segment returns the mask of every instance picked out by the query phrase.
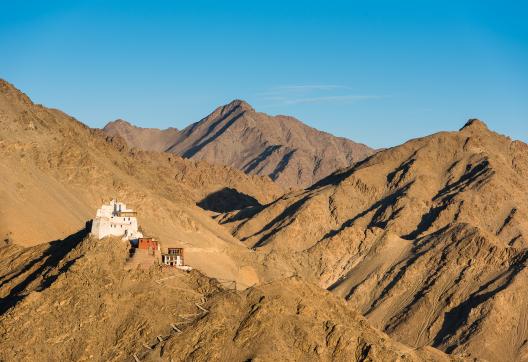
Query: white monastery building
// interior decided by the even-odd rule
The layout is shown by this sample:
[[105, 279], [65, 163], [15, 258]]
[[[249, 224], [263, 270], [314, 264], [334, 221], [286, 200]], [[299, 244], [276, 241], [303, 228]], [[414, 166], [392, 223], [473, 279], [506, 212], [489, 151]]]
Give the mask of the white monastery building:
[[126, 204], [113, 200], [108, 204], [103, 204], [101, 208], [97, 210], [96, 216], [92, 223], [91, 234], [99, 239], [101, 239], [107, 236], [120, 236], [124, 239], [131, 240], [143, 237], [142, 233], [138, 231], [138, 225], [136, 212], [131, 209], [127, 209]]

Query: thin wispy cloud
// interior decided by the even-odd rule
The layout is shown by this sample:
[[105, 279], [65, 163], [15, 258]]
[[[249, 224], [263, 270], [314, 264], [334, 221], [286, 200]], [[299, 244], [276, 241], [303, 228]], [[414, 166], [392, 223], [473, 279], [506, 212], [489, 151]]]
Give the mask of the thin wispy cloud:
[[379, 99], [383, 97], [378, 95], [362, 94], [351, 94], [352, 87], [343, 85], [315, 84], [307, 85], [287, 85], [274, 87], [264, 92], [259, 93], [256, 95], [262, 99], [273, 103], [272, 106], [303, 104], [313, 104], [317, 103], [336, 102], [347, 103], [359, 101]]
[[275, 96], [298, 93], [307, 93], [327, 91], [331, 91], [351, 89], [350, 87], [342, 85], [328, 85], [324, 84], [318, 85], [313, 84], [309, 85], [287, 85], [277, 86], [269, 89], [263, 92], [257, 93], [258, 96]]
[[364, 95], [339, 95], [337, 96], [324, 96], [305, 98], [292, 99], [288, 99], [284, 100], [284, 104], [309, 104], [327, 102], [352, 102], [357, 101], [378, 99], [382, 97], [378, 96]]
[[341, 85], [315, 85], [311, 84], [313, 85], [288, 85], [275, 87], [276, 90], [283, 91], [297, 91], [301, 92], [318, 91], [324, 91], [335, 90], [346, 89], [350, 89], [352, 88], [347, 86]]

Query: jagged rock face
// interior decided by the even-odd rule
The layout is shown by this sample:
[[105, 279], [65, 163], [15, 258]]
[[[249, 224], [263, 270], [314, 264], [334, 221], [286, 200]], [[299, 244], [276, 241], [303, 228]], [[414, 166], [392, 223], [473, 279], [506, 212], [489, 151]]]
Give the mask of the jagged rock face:
[[169, 130], [162, 131], [138, 128], [122, 122], [109, 123], [104, 130], [110, 134], [123, 136], [130, 146], [145, 148], [143, 139], [150, 139], [154, 140], [149, 147], [159, 144], [164, 146], [157, 150], [172, 152], [184, 157], [235, 167], [249, 174], [267, 175], [282, 186], [296, 188], [306, 187], [337, 170], [349, 166], [375, 152], [368, 147], [343, 138], [336, 137], [307, 126], [293, 117], [281, 116], [272, 117], [256, 111], [244, 101], [237, 100], [218, 108], [204, 119], [187, 127], [173, 137], [173, 145], [165, 147], [168, 142], [159, 140], [173, 131]]
[[382, 151], [349, 169], [334, 174], [305, 191], [286, 195], [268, 206], [225, 215], [221, 221], [232, 229], [233, 234], [249, 246], [270, 252], [268, 259], [296, 265], [299, 273], [313, 279], [354, 303], [373, 323], [401, 341], [412, 346], [432, 345], [449, 352], [464, 353], [492, 360], [522, 360], [528, 358], [526, 303], [526, 295], [521, 288], [527, 281], [526, 266], [528, 239], [528, 145], [491, 132], [482, 121], [472, 120], [458, 132], [441, 133], [408, 142], [398, 147]]

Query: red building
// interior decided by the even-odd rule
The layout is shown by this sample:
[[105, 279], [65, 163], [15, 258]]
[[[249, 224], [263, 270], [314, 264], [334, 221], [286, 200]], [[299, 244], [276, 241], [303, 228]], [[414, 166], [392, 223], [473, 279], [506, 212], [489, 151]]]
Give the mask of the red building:
[[141, 249], [145, 249], [158, 250], [158, 241], [152, 238], [139, 238], [138, 241], [138, 248]]

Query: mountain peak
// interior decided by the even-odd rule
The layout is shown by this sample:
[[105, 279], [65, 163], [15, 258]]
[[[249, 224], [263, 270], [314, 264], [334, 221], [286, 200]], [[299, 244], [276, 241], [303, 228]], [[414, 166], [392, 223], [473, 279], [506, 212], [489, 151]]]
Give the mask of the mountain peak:
[[243, 100], [239, 99], [235, 99], [223, 107], [231, 109], [240, 108], [247, 111], [254, 111], [254, 109], [250, 104]]
[[211, 113], [199, 121], [178, 132], [174, 129], [170, 132], [131, 126], [125, 121], [117, 120], [108, 124], [104, 129], [108, 135], [121, 135], [130, 147], [170, 152], [180, 156], [238, 168], [249, 174], [268, 176], [285, 188], [299, 188], [306, 187], [341, 168], [346, 167], [371, 155], [375, 151], [368, 147], [343, 138], [338, 138], [310, 127], [291, 117], [283, 116], [271, 116], [254, 110], [252, 106], [242, 99], [234, 99], [229, 103], [219, 106]]
[[255, 111], [251, 105], [245, 101], [240, 99], [234, 99], [229, 103], [217, 107], [212, 113], [208, 115], [205, 119], [214, 119], [219, 116], [223, 116], [230, 113], [234, 112], [239, 113], [243, 113], [248, 111], [253, 112]]
[[486, 124], [482, 121], [476, 118], [472, 119], [469, 119], [466, 123], [460, 130], [460, 131], [464, 130], [483, 131], [487, 131], [489, 130]]
[[119, 118], [117, 119], [109, 122], [105, 125], [104, 129], [109, 128], [107, 127], [123, 126], [132, 127], [136, 127], [129, 122], [123, 119]]

